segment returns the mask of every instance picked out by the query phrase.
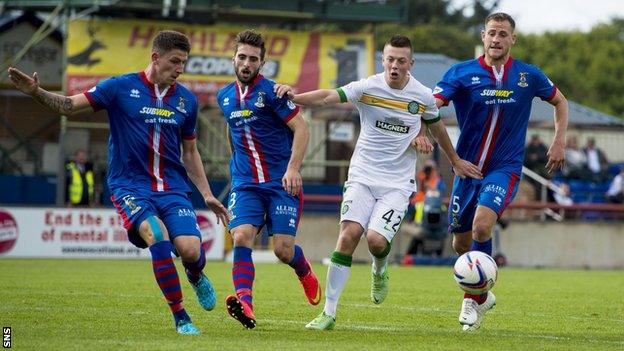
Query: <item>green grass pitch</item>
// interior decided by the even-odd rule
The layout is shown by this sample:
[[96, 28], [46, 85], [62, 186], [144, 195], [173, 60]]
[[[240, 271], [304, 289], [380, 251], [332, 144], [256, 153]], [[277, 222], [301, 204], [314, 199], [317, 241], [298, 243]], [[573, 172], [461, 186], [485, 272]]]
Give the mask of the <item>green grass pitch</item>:
[[[150, 261], [126, 260], [49, 260], [1, 259], [0, 264], [0, 325], [12, 327], [12, 348], [18, 350], [346, 350], [624, 350], [624, 274], [620, 271], [501, 269], [496, 287], [497, 307], [486, 315], [480, 332], [468, 334], [461, 331], [457, 319], [462, 295], [454, 281], [450, 267], [390, 267], [390, 295], [379, 307], [370, 302], [370, 266], [355, 264], [339, 305], [336, 330], [323, 332], [305, 330], [303, 326], [322, 310], [322, 306], [309, 306], [291, 268], [280, 264], [257, 264], [254, 303], [258, 326], [253, 330], [246, 330], [226, 313], [223, 299], [233, 290], [230, 275], [230, 263], [208, 262], [206, 272], [213, 282], [219, 295], [217, 308], [209, 313], [201, 309], [188, 282], [181, 278], [187, 310], [202, 333], [199, 337], [176, 335], [171, 316], [152, 275]], [[315, 269], [324, 287], [326, 267], [316, 264]]]

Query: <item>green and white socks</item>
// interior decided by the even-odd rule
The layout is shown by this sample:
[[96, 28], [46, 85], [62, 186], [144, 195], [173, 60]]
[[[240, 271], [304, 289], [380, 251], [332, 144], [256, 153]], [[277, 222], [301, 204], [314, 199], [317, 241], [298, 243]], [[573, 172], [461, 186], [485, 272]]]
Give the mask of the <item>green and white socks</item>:
[[352, 262], [352, 256], [335, 251], [331, 255], [331, 262], [328, 269], [327, 276], [327, 281], [325, 293], [325, 300], [324, 313], [335, 318], [338, 301], [340, 297], [348, 279]]

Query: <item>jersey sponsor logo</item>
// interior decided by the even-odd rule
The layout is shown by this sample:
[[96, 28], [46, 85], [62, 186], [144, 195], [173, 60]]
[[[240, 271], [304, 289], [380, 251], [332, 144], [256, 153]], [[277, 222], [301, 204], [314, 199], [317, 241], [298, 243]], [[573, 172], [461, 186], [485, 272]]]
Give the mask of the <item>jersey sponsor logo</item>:
[[528, 75], [528, 72], [519, 72], [519, 83], [518, 81], [517, 85], [524, 88], [528, 87], [528, 83], [526, 81], [526, 75]]
[[480, 96], [497, 97], [504, 97], [506, 98], [513, 94], [513, 90], [493, 89], [485, 89], [481, 92]]
[[296, 217], [297, 215], [297, 208], [293, 206], [281, 205], [279, 205], [275, 207], [274, 215], [287, 215]]
[[191, 217], [195, 218], [196, 216], [194, 211], [186, 208], [183, 208], [178, 210], [178, 216], [181, 217]]
[[139, 113], [142, 114], [152, 115], [155, 116], [168, 118], [172, 116], [175, 112], [162, 108], [148, 107], [143, 107], [140, 111]]
[[505, 188], [498, 185], [493, 184], [489, 184], [484, 188], [484, 192], [487, 192], [496, 194], [501, 196], [505, 196], [507, 191], [506, 190]]
[[254, 106], [258, 108], [262, 108], [265, 106], [264, 101], [264, 97], [265, 93], [263, 92], [258, 92], [258, 94], [255, 104], [254, 102]]
[[130, 97], [136, 98], [140, 98], [140, 94], [139, 90], [135, 89], [131, 89], [130, 93]]
[[385, 130], [402, 134], [406, 134], [410, 131], [410, 127], [403, 124], [403, 122], [396, 118], [387, 118], [386, 121], [377, 120], [375, 124], [377, 128]]
[[253, 110], [250, 110], [246, 109], [244, 110], [240, 110], [232, 111], [230, 114], [230, 119], [239, 118], [248, 118], [252, 116], [253, 114]]

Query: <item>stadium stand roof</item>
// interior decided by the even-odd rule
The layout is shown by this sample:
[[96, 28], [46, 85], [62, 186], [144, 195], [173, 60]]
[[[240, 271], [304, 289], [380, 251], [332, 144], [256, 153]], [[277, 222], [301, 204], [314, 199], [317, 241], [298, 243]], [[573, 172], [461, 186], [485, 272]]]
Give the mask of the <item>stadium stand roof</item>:
[[[451, 66], [459, 61], [440, 54], [420, 53], [415, 53], [413, 56], [415, 62], [411, 71], [413, 76], [426, 86], [433, 88]], [[581, 127], [585, 126], [590, 127], [602, 126], [603, 127], [615, 127], [624, 128], [624, 121], [618, 118], [598, 111], [575, 102], [569, 100], [569, 124]], [[537, 98], [533, 100], [530, 122], [533, 124], [553, 124], [553, 111], [550, 105]], [[381, 60], [382, 52], [376, 52], [375, 57], [375, 71], [379, 72], [383, 71]], [[453, 108], [446, 108], [441, 110], [443, 118], [451, 118], [455, 121], [455, 113]]]
[[[112, 0], [66, 0], [66, 4], [71, 8], [77, 10], [88, 10], [93, 13], [118, 17], [128, 16], [146, 18], [165, 18], [189, 21], [201, 23], [213, 23], [217, 21], [238, 22], [265, 22], [280, 23], [316, 21], [331, 22], [370, 22], [374, 23], [389, 22], [407, 22], [407, 12], [408, 1], [404, 0], [386, 1], [306, 0], [274, 0], [268, 1], [246, 0], [203, 0], [181, 1], [145, 0], [130, 1]], [[36, 11], [50, 11], [58, 5], [60, 1], [42, 0], [18, 0], [16, 1], [0, 1], [6, 9], [14, 9]]]

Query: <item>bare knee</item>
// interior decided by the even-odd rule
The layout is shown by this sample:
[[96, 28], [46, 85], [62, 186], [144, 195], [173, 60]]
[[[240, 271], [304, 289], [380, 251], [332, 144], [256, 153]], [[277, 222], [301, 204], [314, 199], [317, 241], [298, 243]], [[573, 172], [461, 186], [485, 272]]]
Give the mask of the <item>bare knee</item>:
[[388, 247], [388, 242], [386, 238], [379, 234], [373, 231], [369, 231], [366, 237], [370, 252], [376, 255], [383, 253]]
[[194, 262], [198, 260], [200, 255], [200, 247], [199, 243], [194, 245], [190, 245], [176, 246], [176, 249], [184, 262]]
[[471, 234], [469, 231], [468, 233], [456, 234], [453, 237], [453, 248], [455, 252], [459, 255], [460, 255], [466, 252], [470, 251], [472, 243], [472, 238], [470, 234]]
[[292, 247], [288, 248], [283, 246], [277, 247], [277, 245], [274, 249], [274, 253], [278, 259], [284, 263], [288, 263], [293, 260], [292, 259], [294, 255], [294, 251]]
[[474, 221], [472, 230], [473, 236], [476, 240], [481, 242], [490, 239], [491, 235], [492, 228], [494, 224], [489, 219], [476, 217]]
[[363, 230], [361, 226], [357, 223], [353, 222], [344, 222], [341, 224], [341, 228], [337, 243], [336, 250], [341, 253], [352, 254], [357, 246], [360, 240]]
[[234, 247], [240, 246], [247, 247], [251, 248], [253, 245], [253, 241], [258, 229], [250, 225], [242, 225], [235, 228], [233, 228], [230, 232], [232, 236]]

